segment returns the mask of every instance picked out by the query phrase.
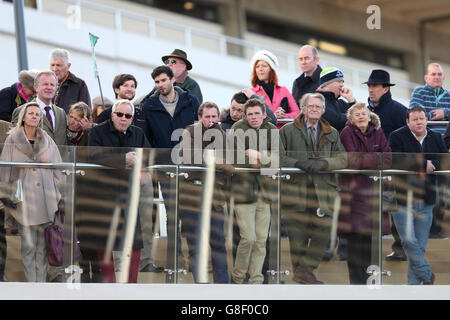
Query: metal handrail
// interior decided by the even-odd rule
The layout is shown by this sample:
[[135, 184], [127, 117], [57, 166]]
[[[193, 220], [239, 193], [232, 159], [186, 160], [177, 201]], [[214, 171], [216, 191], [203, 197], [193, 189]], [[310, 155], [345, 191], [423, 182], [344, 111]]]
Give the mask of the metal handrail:
[[[84, 169], [112, 169], [109, 167], [97, 164], [87, 163], [76, 163], [70, 162], [52, 163], [16, 162], [0, 161], [0, 167], [11, 166], [23, 168], [30, 168], [34, 167], [50, 169], [64, 169], [71, 168], [79, 170]], [[327, 172], [347, 174], [375, 174], [379, 173], [388, 174], [397, 174], [401, 175], [408, 174], [414, 174], [417, 172], [413, 171], [394, 169], [365, 170], [353, 169], [336, 169], [338, 170], [320, 171], [323, 172]], [[194, 171], [207, 171], [206, 167], [190, 165], [163, 164], [165, 165], [153, 165], [145, 167], [149, 170], [154, 169], [174, 169]], [[293, 167], [283, 167], [279, 168], [269, 168], [280, 172], [281, 173], [297, 173], [304, 172], [303, 170]], [[234, 169], [235, 172], [254, 172], [256, 173], [261, 172], [261, 169], [256, 168], [236, 167]], [[440, 170], [438, 171], [434, 171], [433, 174], [449, 174], [450, 170]]]

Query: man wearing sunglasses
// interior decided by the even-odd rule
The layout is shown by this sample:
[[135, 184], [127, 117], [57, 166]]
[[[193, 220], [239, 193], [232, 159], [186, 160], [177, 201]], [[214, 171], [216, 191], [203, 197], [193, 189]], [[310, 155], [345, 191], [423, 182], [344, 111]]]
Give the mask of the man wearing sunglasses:
[[[132, 125], [133, 118], [135, 111], [133, 103], [127, 99], [122, 99], [115, 102], [111, 109], [111, 118], [91, 129], [88, 145], [92, 147], [111, 147], [109, 148], [91, 148], [89, 157], [91, 161], [113, 169], [92, 170], [89, 177], [94, 177], [91, 187], [95, 189], [95, 199], [102, 204], [90, 207], [89, 218], [84, 223], [94, 224], [99, 232], [84, 234], [84, 241], [95, 244], [95, 248], [98, 252], [98, 257], [101, 267], [104, 282], [115, 282], [114, 265], [121, 260], [116, 258], [113, 264], [112, 254], [110, 260], [105, 261], [107, 237], [113, 218], [113, 213], [117, 205], [124, 209], [128, 192], [130, 172], [129, 168], [136, 162], [136, 155], [135, 148], [150, 148], [150, 145], [144, 133], [139, 127]], [[143, 246], [143, 241], [141, 229], [141, 208], [140, 206], [133, 242], [128, 282], [136, 284], [138, 275], [141, 250]], [[120, 244], [125, 232], [124, 225], [125, 217], [122, 209], [113, 250], [118, 251], [122, 250]], [[145, 190], [145, 186], [151, 186], [151, 177], [147, 174], [143, 173], [141, 177], [141, 189]]]
[[[170, 55], [166, 55], [161, 58], [164, 64], [171, 68], [175, 79], [174, 86], [177, 86], [185, 90], [190, 92], [192, 95], [196, 96], [200, 104], [203, 102], [203, 99], [200, 87], [197, 82], [188, 75], [188, 71], [192, 69], [192, 63], [187, 59], [187, 55], [185, 51], [179, 49], [175, 49]], [[150, 96], [157, 90], [156, 86], [149, 95]]]

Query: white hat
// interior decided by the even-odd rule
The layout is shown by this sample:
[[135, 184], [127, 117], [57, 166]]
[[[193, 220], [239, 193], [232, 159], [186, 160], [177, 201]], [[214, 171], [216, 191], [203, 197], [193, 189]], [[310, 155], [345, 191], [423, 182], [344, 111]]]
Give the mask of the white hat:
[[276, 56], [272, 53], [266, 50], [261, 50], [257, 52], [256, 52], [253, 57], [252, 60], [252, 69], [254, 65], [258, 60], [262, 60], [266, 62], [267, 62], [274, 71], [277, 71], [278, 65], [278, 61]]

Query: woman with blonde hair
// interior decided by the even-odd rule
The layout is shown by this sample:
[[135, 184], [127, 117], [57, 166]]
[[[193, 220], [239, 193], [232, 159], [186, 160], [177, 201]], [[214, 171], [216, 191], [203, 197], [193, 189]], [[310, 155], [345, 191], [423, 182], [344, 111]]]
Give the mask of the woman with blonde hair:
[[[251, 90], [257, 95], [263, 97], [264, 101], [270, 108], [278, 119], [295, 119], [300, 112], [298, 105], [287, 88], [278, 84], [278, 77], [276, 72], [278, 67], [278, 61], [275, 55], [266, 50], [261, 50], [256, 52], [252, 59]], [[281, 128], [284, 123], [279, 123], [276, 127]]]
[[[7, 214], [11, 215], [18, 223], [21, 237], [21, 248], [22, 262], [24, 269], [25, 277], [28, 282], [46, 282], [48, 260], [46, 252], [44, 232], [46, 227], [52, 223], [55, 213], [58, 209], [58, 202], [61, 196], [56, 183], [65, 181], [61, 171], [57, 169], [35, 167], [3, 166], [0, 170], [0, 181], [9, 185], [20, 185], [14, 182], [20, 181], [22, 188], [22, 198], [20, 202], [4, 201]], [[43, 113], [37, 102], [28, 102], [19, 113], [17, 125], [9, 133], [0, 156], [0, 161], [11, 162], [21, 162], [58, 163], [62, 162], [59, 151], [55, 143], [46, 132], [42, 129]], [[3, 197], [11, 197], [12, 190], [2, 190]]]
[[91, 110], [89, 106], [81, 101], [71, 105], [67, 119], [67, 128], [66, 132], [67, 138], [67, 145], [78, 146], [87, 146], [88, 142], [88, 137], [90, 130], [92, 126], [91, 117]]

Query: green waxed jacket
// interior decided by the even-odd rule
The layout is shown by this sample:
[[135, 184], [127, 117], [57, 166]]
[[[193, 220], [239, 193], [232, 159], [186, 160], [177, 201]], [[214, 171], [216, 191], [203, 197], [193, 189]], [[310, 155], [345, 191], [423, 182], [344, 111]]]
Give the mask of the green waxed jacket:
[[[279, 139], [279, 132], [276, 127], [271, 123], [271, 119], [267, 117], [263, 122], [260, 129], [256, 130], [251, 127], [246, 119], [242, 119], [235, 123], [229, 131], [227, 137], [228, 141], [234, 140], [233, 145], [234, 149], [233, 156], [233, 166], [243, 168], [254, 168], [261, 169], [257, 172], [235, 172], [232, 178], [231, 184], [231, 189], [234, 195], [235, 203], [252, 203], [257, 201], [259, 195], [265, 200], [270, 201], [276, 199], [276, 181], [271, 179], [271, 174], [274, 174], [279, 166], [279, 146], [281, 143]], [[255, 149], [261, 152], [261, 161], [252, 164], [249, 159], [245, 154], [246, 149]], [[244, 137], [237, 132], [241, 130], [246, 134]], [[251, 136], [252, 131], [257, 134]], [[263, 136], [266, 142], [261, 141]], [[230, 141], [227, 146], [231, 146]], [[243, 163], [242, 159], [246, 160]]]
[[[321, 119], [319, 123], [318, 152], [314, 153], [313, 149], [309, 141], [307, 131], [304, 115], [300, 114], [292, 123], [287, 124], [280, 129], [280, 137], [281, 141], [280, 150], [280, 156], [281, 166], [293, 168], [297, 161], [318, 160], [325, 160], [327, 163], [327, 171], [347, 168], [347, 156], [345, 149], [340, 140], [338, 131], [331, 126], [326, 120]], [[292, 174], [291, 180], [283, 181], [281, 193], [283, 197], [282, 201], [283, 207], [291, 210], [302, 211], [306, 209], [306, 200], [311, 196], [311, 192], [314, 192], [319, 202], [320, 209], [325, 215], [332, 216], [335, 200], [338, 195], [338, 190], [335, 173], [327, 173], [305, 174], [307, 173]], [[307, 188], [308, 180], [310, 180], [314, 186], [313, 190]]]

